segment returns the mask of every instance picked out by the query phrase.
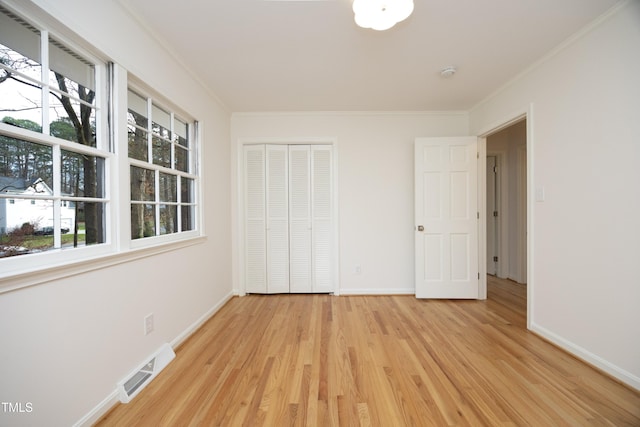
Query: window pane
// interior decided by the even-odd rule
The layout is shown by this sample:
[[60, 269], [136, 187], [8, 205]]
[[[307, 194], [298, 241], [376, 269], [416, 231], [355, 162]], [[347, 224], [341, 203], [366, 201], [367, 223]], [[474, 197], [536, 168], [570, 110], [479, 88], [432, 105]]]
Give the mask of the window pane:
[[147, 99], [141, 96], [130, 90], [128, 92], [128, 112], [140, 118], [140, 121], [136, 120], [135, 124], [136, 124], [145, 128], [148, 126], [147, 123], [148, 114], [147, 107]]
[[6, 222], [0, 230], [0, 258], [45, 251], [53, 248], [53, 201], [42, 199], [14, 199], [12, 204], [4, 204], [8, 200], [0, 197], [0, 205], [5, 207]]
[[171, 143], [167, 140], [153, 136], [153, 163], [162, 166], [169, 168], [171, 167]]
[[160, 205], [160, 234], [169, 234], [177, 232], [177, 205]]
[[148, 133], [145, 131], [133, 125], [129, 124], [128, 127], [128, 157], [144, 161], [148, 161]]
[[164, 110], [160, 108], [154, 104], [152, 107], [152, 116], [153, 124], [152, 131], [156, 134], [166, 139], [170, 139], [170, 126], [171, 128], [170, 114]]
[[95, 129], [96, 117], [95, 109], [88, 106], [70, 97], [56, 92], [52, 92], [50, 98], [50, 134], [53, 136], [85, 145], [95, 147], [96, 145], [96, 133]]
[[61, 209], [61, 232], [68, 230], [69, 235], [62, 236], [63, 242], [63, 247], [74, 247], [104, 243], [106, 234], [105, 225], [105, 204], [100, 202], [75, 202], [69, 201], [64, 203]]
[[177, 176], [163, 173], [160, 173], [160, 201], [165, 202], [177, 202]]
[[62, 150], [61, 185], [61, 189], [62, 195], [70, 195], [80, 197], [93, 197], [100, 198], [104, 197], [104, 159], [99, 157], [85, 155], [65, 150]]
[[194, 223], [193, 219], [194, 207], [192, 206], [181, 206], [181, 231], [188, 231], [194, 229]]
[[52, 148], [47, 146], [0, 135], [0, 194], [52, 194], [53, 182], [53, 171]]
[[134, 239], [148, 237], [156, 235], [155, 228], [156, 230], [155, 221], [155, 212], [154, 205], [150, 204], [131, 204], [131, 238]]
[[[18, 78], [14, 80], [10, 78], [0, 83], [0, 118], [3, 122], [26, 129], [41, 133], [42, 131], [42, 91], [40, 87], [34, 87], [28, 82]], [[0, 68], [0, 81], [7, 76], [6, 70]]]
[[155, 201], [155, 175], [154, 171], [133, 166], [130, 167], [131, 190], [131, 201]]
[[174, 121], [174, 130], [173, 141], [183, 146], [187, 147], [188, 145], [187, 139], [188, 131], [188, 125], [184, 122], [176, 118]]
[[[41, 63], [40, 48], [40, 35], [37, 29], [19, 22], [0, 11], [0, 40], [1, 46], [10, 47], [14, 52], [18, 52], [28, 58], [38, 63]], [[36, 78], [40, 79], [39, 73]]]
[[148, 126], [147, 100], [129, 89], [128, 94], [128, 113], [127, 117], [128, 125], [128, 157], [144, 161], [148, 161], [148, 133], [146, 130]]
[[68, 94], [71, 98], [75, 98], [83, 101], [91, 105], [95, 105], [95, 91], [84, 86], [68, 78], [61, 74], [52, 71], [50, 74], [50, 83], [51, 87], [58, 89], [62, 92]]
[[188, 156], [189, 152], [181, 146], [175, 146], [175, 169], [185, 172], [189, 172], [189, 160]]
[[193, 179], [181, 178], [181, 203], [193, 203]]
[[[80, 87], [88, 89], [87, 92], [93, 92], [95, 89], [95, 70], [92, 64], [69, 49], [61, 43], [53, 39], [49, 39], [49, 56], [50, 64], [49, 66], [52, 71], [50, 78], [50, 84], [55, 85], [57, 81], [60, 85], [60, 80], [62, 76], [66, 77], [68, 82], [72, 82], [76, 89]], [[74, 92], [66, 90], [60, 87], [60, 89], [73, 95]]]

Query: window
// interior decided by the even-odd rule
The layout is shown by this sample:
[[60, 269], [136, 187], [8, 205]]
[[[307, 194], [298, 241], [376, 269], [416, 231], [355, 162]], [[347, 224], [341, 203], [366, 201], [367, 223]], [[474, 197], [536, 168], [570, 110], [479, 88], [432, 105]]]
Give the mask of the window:
[[170, 109], [136, 89], [128, 89], [128, 155], [130, 162], [131, 240], [156, 236], [187, 232], [195, 230], [195, 189], [197, 181], [194, 164], [193, 134], [197, 123], [182, 118]]
[[[76, 44], [74, 38], [64, 38], [62, 34], [71, 34], [43, 12], [28, 11], [32, 15], [24, 15], [19, 0], [0, 3], [0, 279], [30, 273], [16, 284], [6, 285], [0, 280], [0, 292], [45, 281], [53, 274], [59, 277], [118, 262], [135, 257], [166, 250], [164, 244], [173, 243], [181, 247], [198, 241], [192, 238], [200, 237], [197, 158], [197, 122], [186, 113], [133, 77], [121, 66], [101, 60], [100, 55], [77, 46], [86, 46], [86, 41]], [[110, 124], [122, 123], [126, 116], [127, 124], [116, 129]], [[125, 187], [130, 191], [113, 191]]]
[[106, 64], [76, 51], [43, 28], [38, 28], [0, 5], [0, 231], [0, 258], [58, 249], [62, 250], [104, 244], [107, 238], [106, 207], [108, 203], [105, 178], [110, 153], [104, 131], [105, 116], [103, 82], [106, 71]]

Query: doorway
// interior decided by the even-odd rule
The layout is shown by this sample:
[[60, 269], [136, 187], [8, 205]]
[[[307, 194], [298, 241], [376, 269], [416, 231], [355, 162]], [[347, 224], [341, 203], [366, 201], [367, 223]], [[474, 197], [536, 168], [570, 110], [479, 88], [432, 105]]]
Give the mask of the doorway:
[[[527, 123], [525, 118], [486, 137], [486, 190], [487, 274], [499, 279], [507, 279], [506, 283], [511, 283], [515, 286], [526, 286], [527, 279]], [[489, 299], [492, 292], [487, 293]]]

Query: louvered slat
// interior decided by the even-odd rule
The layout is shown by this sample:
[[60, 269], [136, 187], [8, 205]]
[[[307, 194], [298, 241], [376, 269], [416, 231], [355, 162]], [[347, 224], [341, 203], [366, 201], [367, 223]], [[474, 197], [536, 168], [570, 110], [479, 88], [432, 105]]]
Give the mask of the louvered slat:
[[267, 292], [266, 279], [266, 251], [265, 216], [265, 145], [256, 146], [244, 146], [245, 222], [245, 287], [247, 293], [263, 293]]
[[284, 145], [266, 145], [267, 157], [266, 165], [267, 173], [266, 193], [267, 207], [267, 293], [289, 293], [289, 244], [288, 193], [288, 147]]

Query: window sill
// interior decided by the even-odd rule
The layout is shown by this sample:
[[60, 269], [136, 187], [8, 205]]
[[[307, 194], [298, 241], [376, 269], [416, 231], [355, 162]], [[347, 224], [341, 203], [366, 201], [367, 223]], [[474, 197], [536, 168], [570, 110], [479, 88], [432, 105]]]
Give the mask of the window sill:
[[36, 270], [13, 272], [5, 276], [0, 276], [0, 294], [57, 280], [79, 274], [101, 269], [172, 251], [203, 243], [206, 241], [206, 236], [199, 236], [190, 239], [149, 247], [136, 249], [105, 255], [95, 256], [91, 258], [61, 263], [50, 267], [46, 267]]

